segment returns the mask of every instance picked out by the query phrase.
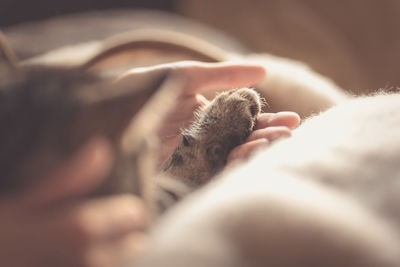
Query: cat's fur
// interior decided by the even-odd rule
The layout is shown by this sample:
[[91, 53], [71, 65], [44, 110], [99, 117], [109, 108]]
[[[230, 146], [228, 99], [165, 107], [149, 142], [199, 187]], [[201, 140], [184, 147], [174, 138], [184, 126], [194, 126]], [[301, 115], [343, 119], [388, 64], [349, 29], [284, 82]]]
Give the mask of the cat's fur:
[[190, 187], [195, 188], [206, 183], [225, 166], [227, 157], [230, 151], [235, 147], [245, 142], [255, 125], [257, 117], [261, 110], [261, 102], [257, 93], [250, 89], [245, 88], [226, 92], [220, 94], [208, 105], [197, 111], [196, 118], [193, 124], [182, 132], [183, 139], [182, 143], [178, 146], [170, 158], [164, 165], [163, 171], [173, 177], [177, 177]]
[[335, 107], [309, 118], [293, 133], [293, 137], [282, 141], [262, 151], [248, 162], [226, 171], [217, 179], [179, 205], [164, 218], [153, 231], [153, 241], [147, 254], [135, 264], [140, 267], [167, 266], [253, 266], [306, 267], [312, 266], [391, 267], [400, 266], [400, 170], [398, 166], [400, 155], [400, 117], [398, 111], [400, 104], [400, 94], [387, 94], [382, 92], [372, 96], [351, 98], [337, 90], [334, 85], [300, 65], [282, 61], [278, 64], [271, 58], [257, 57], [257, 62], [265, 64], [269, 74], [264, 85], [263, 92], [273, 104], [277, 103], [294, 108], [304, 114], [311, 114], [330, 107], [336, 103]]
[[147, 256], [138, 266], [220, 266], [265, 266], [294, 267], [324, 266], [329, 267], [343, 266], [352, 267], [391, 267], [400, 266], [400, 141], [400, 117], [398, 112], [400, 105], [400, 94], [382, 94], [350, 100], [306, 121], [294, 132], [292, 138], [282, 141], [263, 151], [246, 163], [223, 173], [217, 180], [180, 205], [163, 220], [154, 232], [154, 239]]

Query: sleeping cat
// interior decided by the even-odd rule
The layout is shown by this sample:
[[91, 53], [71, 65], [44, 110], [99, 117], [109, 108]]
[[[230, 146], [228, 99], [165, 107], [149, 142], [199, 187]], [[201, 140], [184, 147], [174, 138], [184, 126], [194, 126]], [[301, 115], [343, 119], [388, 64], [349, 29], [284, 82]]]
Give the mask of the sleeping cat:
[[259, 153], [249, 161], [225, 171], [213, 182], [191, 196], [172, 211], [160, 222], [153, 233], [153, 241], [146, 256], [136, 263], [139, 267], [170, 266], [178, 267], [189, 266], [247, 267], [251, 266], [300, 267], [320, 266], [333, 267], [339, 266], [354, 267], [391, 267], [400, 266], [400, 117], [400, 94], [382, 94], [352, 99], [307, 120], [294, 132], [292, 138], [281, 141]]

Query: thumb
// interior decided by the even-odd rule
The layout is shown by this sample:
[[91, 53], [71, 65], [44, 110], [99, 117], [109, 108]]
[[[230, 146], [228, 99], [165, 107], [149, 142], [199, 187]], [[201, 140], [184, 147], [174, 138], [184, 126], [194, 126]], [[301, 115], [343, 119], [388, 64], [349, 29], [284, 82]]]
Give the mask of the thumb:
[[47, 205], [64, 200], [70, 199], [90, 193], [94, 189], [103, 182], [110, 170], [112, 165], [112, 156], [110, 144], [104, 138], [94, 138], [82, 148], [68, 161], [57, 167], [47, 175], [43, 182], [26, 192], [25, 191], [24, 202], [29, 205], [39, 207], [43, 205]]

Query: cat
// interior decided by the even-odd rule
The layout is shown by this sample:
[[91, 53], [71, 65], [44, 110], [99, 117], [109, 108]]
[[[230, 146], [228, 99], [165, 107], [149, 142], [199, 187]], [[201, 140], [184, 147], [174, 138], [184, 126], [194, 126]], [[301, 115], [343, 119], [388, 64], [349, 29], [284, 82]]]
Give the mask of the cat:
[[134, 265], [142, 267], [167, 266], [199, 266], [238, 267], [253, 266], [298, 267], [321, 266], [334, 267], [338, 266], [357, 267], [391, 267], [400, 266], [400, 138], [400, 93], [379, 93], [372, 96], [352, 98], [308, 119], [294, 131], [292, 137], [278, 142], [260, 152], [247, 162], [226, 170], [209, 184], [180, 203], [162, 219], [154, 230], [148, 253]]

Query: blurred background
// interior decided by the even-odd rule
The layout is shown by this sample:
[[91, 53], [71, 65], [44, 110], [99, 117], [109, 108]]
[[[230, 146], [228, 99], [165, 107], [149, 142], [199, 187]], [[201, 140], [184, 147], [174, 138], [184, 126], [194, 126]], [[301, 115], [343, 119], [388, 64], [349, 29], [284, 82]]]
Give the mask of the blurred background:
[[[222, 46], [229, 43], [238, 49], [259, 53], [268, 53], [305, 62], [316, 71], [330, 78], [340, 86], [354, 93], [367, 93], [380, 88], [392, 88], [400, 85], [399, 63], [400, 59], [400, 0], [348, 0], [344, 1], [328, 0], [189, 0], [70, 0], [66, 1], [44, 0], [29, 1], [17, 0], [0, 0], [0, 26], [8, 36], [19, 57], [24, 59], [69, 43], [99, 39], [140, 26], [171, 27], [180, 31], [201, 33], [199, 37], [215, 41]], [[78, 12], [90, 12], [79, 16], [73, 14]], [[81, 18], [92, 18], [87, 21]], [[190, 30], [199, 26], [196, 31]], [[154, 10], [149, 13], [145, 10]]]
[[101, 10], [113, 8], [138, 8], [155, 9], [169, 11], [175, 11], [174, 0], [68, 0], [64, 1], [54, 0], [0, 0], [0, 26], [10, 25], [28, 21], [43, 19], [63, 14], [93, 10]]

